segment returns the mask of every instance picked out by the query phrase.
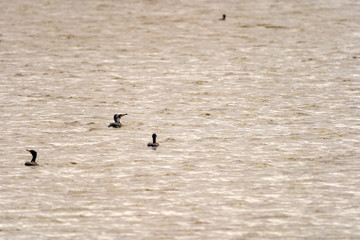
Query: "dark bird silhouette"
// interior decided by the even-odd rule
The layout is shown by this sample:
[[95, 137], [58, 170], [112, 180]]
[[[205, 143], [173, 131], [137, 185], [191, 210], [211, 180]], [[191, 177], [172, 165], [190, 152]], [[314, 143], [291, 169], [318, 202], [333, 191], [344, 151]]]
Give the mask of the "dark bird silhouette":
[[226, 14], [224, 14], [223, 13], [222, 18], [221, 18], [218, 20], [225, 21], [226, 19]]
[[32, 154], [32, 160], [30, 162], [26, 162], [25, 165], [26, 166], [38, 166], [38, 165], [35, 161], [37, 156], [37, 152], [35, 150], [31, 150], [25, 149]]
[[111, 123], [107, 126], [110, 127], [119, 128], [123, 125], [120, 123], [120, 119], [126, 115], [128, 114], [126, 113], [124, 114], [115, 114], [114, 117], [114, 123]]
[[159, 143], [156, 143], [157, 134], [156, 136], [155, 132], [153, 135], [152, 133], [152, 140], [153, 138], [152, 144], [150, 141], [147, 145], [147, 146], [152, 147], [158, 147], [159, 145]]

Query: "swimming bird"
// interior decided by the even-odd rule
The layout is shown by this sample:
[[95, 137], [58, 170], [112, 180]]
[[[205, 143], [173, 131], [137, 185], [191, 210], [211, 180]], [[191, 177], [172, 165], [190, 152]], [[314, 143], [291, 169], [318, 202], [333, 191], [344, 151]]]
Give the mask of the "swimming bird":
[[147, 144], [147, 146], [152, 147], [158, 147], [159, 145], [159, 143], [156, 143], [156, 140], [157, 136], [155, 133], [153, 134], [152, 135], [153, 142], [151, 144], [151, 142]]
[[26, 149], [26, 151], [30, 152], [32, 154], [32, 158], [31, 162], [27, 162], [26, 161], [25, 166], [38, 166], [38, 165], [35, 161], [37, 156], [37, 152], [34, 150], [30, 150]]
[[111, 123], [107, 126], [110, 127], [119, 128], [123, 125], [120, 123], [120, 119], [126, 115], [128, 114], [126, 113], [124, 114], [115, 114], [114, 117], [114, 123]]
[[223, 14], [221, 19], [218, 19], [224, 21], [226, 20], [226, 14]]

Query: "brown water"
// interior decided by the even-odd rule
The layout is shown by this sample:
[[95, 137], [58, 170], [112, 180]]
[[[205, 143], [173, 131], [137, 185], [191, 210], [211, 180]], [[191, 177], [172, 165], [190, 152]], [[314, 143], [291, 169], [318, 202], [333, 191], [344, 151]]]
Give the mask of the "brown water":
[[[1, 165], [0, 170], [0, 239], [360, 239], [360, 60], [360, 2], [356, 0], [302, 1], [257, 0], [247, 1], [228, 0], [218, 1], [165, 1], [161, 0], [125, 1], [105, 0], [82, 1], [13, 0], [0, 2], [0, 122]], [[119, 129], [106, 128], [115, 113], [129, 113], [121, 120], [124, 126]], [[25, 167], [24, 162], [32, 159], [26, 148], [36, 149], [40, 167]], [[145, 146], [155, 131], [161, 147], [154, 150]], [[224, 12], [228, 15], [226, 21], [217, 21]]]

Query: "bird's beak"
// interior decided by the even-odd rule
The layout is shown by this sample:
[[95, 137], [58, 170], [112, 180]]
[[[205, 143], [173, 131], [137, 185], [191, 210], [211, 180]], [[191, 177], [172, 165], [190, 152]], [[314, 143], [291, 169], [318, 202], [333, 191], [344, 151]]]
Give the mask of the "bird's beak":
[[29, 148], [28, 150], [27, 148], [26, 151], [30, 152]]

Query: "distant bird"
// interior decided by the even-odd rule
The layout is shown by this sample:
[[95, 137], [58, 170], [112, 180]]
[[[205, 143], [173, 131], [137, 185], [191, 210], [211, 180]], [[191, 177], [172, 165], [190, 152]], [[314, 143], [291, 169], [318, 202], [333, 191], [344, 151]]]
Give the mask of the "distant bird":
[[32, 158], [31, 162], [27, 162], [26, 161], [25, 166], [38, 166], [38, 165], [35, 161], [37, 156], [37, 152], [34, 150], [30, 150], [26, 149], [26, 151], [30, 152], [32, 154]]
[[222, 18], [221, 18], [218, 20], [225, 21], [226, 19], [226, 14], [224, 14], [223, 13]]
[[152, 135], [153, 142], [151, 144], [151, 142], [146, 145], [149, 147], [158, 147], [159, 145], [159, 143], [156, 143], [156, 140], [157, 136], [155, 133], [153, 134]]
[[114, 117], [114, 123], [111, 123], [107, 126], [110, 127], [119, 128], [123, 125], [120, 123], [120, 119], [126, 115], [128, 114], [126, 113], [124, 114], [115, 114]]

